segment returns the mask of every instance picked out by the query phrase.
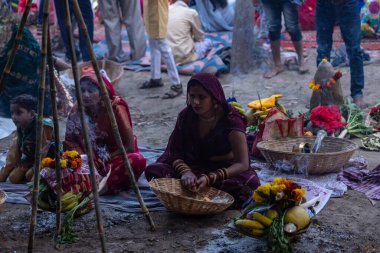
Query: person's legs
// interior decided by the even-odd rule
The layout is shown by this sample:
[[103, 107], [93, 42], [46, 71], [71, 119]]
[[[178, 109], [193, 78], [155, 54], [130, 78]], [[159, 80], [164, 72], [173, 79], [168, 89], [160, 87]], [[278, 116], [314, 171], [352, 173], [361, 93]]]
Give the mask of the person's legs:
[[151, 59], [151, 78], [150, 80], [143, 83], [139, 88], [142, 89], [152, 88], [156, 87], [160, 87], [164, 85], [161, 78], [161, 53], [159, 49], [158, 50], [157, 40], [153, 38], [149, 38], [149, 44]]
[[263, 77], [271, 78], [282, 72], [284, 70], [284, 66], [281, 62], [280, 47], [280, 40], [281, 26], [282, 28], [281, 21], [282, 11], [283, 5], [282, 7], [282, 2], [277, 1], [263, 0], [262, 3], [265, 13], [268, 19], [268, 24], [269, 38], [271, 42], [271, 47], [274, 64], [272, 70], [266, 73]]
[[179, 76], [171, 49], [166, 39], [162, 39], [157, 39], [157, 46], [159, 49], [163, 57], [165, 63], [167, 67], [167, 70], [169, 77], [171, 85], [169, 92], [166, 92], [162, 98], [165, 99], [177, 97], [183, 93], [182, 86]]
[[122, 18], [123, 21], [126, 26], [131, 49], [131, 59], [136, 60], [141, 58], [145, 55], [146, 49], [146, 43], [144, 26], [141, 15], [140, 4], [138, 0], [130, 0], [126, 1], [121, 1], [120, 6], [121, 6]]
[[[91, 42], [91, 45], [93, 42], [94, 22], [94, 20], [92, 8], [90, 0], [80, 0], [79, 2], [78, 0], [79, 7], [81, 11]], [[79, 45], [82, 56], [83, 61], [89, 61], [90, 59], [89, 53], [87, 49], [86, 42], [84, 35], [82, 33], [81, 29], [79, 29]]]
[[128, 55], [122, 50], [121, 26], [120, 17], [116, 14], [119, 13], [119, 6], [116, 0], [103, 0], [99, 2], [99, 5], [105, 28], [106, 36], [106, 40], [108, 51], [108, 58], [118, 62], [122, 62], [128, 59]]
[[363, 55], [360, 46], [361, 41], [360, 18], [360, 14], [358, 9], [356, 0], [346, 0], [345, 2], [337, 6], [340, 13], [339, 18], [339, 22], [342, 36], [346, 46], [347, 53], [349, 60], [350, 64], [351, 84], [351, 96], [358, 105], [362, 107], [364, 106], [363, 95], [362, 90], [364, 87]]
[[[67, 35], [65, 23], [65, 18], [64, 5], [62, 0], [54, 0], [54, 4], [57, 18], [58, 25], [60, 30], [60, 32], [66, 51], [66, 56], [69, 60], [70, 58], [70, 52], [69, 54], [70, 48]], [[79, 50], [75, 47], [75, 51], [77, 58], [77, 60], [79, 60], [80, 54]], [[72, 22], [73, 18], [72, 12], [70, 7], [70, 14], [71, 20]]]
[[284, 3], [283, 7], [283, 11], [285, 22], [286, 27], [288, 32], [289, 33], [298, 57], [299, 71], [302, 74], [308, 72], [308, 68], [305, 63], [303, 55], [302, 34], [300, 29], [299, 22], [297, 6], [296, 4], [289, 2], [291, 1], [286, 0]]
[[316, 61], [318, 66], [322, 59], [326, 58], [330, 61], [330, 54], [332, 46], [332, 38], [333, 30], [335, 22], [335, 9], [334, 11], [335, 6], [329, 1], [321, 0], [317, 0], [316, 7], [316, 12], [315, 16], [316, 21], [317, 43], [317, 57]]

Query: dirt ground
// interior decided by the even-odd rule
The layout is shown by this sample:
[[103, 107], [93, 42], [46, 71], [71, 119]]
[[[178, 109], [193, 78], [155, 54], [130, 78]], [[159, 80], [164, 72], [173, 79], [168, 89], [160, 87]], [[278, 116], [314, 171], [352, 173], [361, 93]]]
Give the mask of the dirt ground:
[[[262, 241], [239, 234], [226, 226], [232, 219], [239, 215], [240, 211], [230, 210], [218, 215], [206, 217], [188, 217], [168, 212], [152, 212], [157, 231], [151, 232], [145, 218], [140, 214], [129, 214], [102, 207], [108, 252], [265, 252], [266, 248]], [[341, 198], [333, 198], [315, 218], [307, 232], [299, 235], [293, 243], [295, 252], [380, 252], [380, 205], [371, 203], [363, 194], [350, 190]], [[123, 79], [117, 84], [117, 90], [129, 103], [134, 124], [134, 130], [139, 140], [139, 145], [157, 148], [164, 148], [174, 126], [177, 114], [185, 105], [185, 95], [172, 100], [164, 100], [160, 98], [169, 86], [149, 90], [139, 90], [137, 85], [149, 78], [149, 73], [125, 71]], [[295, 71], [287, 71], [270, 80], [262, 78], [264, 67], [249, 74], [234, 76], [230, 74], [220, 75], [227, 97], [235, 87], [235, 96], [243, 105], [257, 98], [257, 92], [263, 97], [276, 93], [281, 93], [285, 95], [280, 101], [295, 113], [306, 111], [311, 93], [307, 86], [315, 70], [315, 49], [307, 50], [307, 62], [312, 67], [310, 73], [301, 76]], [[75, 222], [80, 239], [76, 244], [64, 245], [58, 250], [54, 248], [53, 236], [55, 229], [55, 215], [42, 211], [38, 216], [38, 225], [35, 236], [35, 252], [101, 252], [96, 226], [95, 212], [79, 218]], [[0, 252], [26, 252], [29, 232], [30, 206], [5, 204], [0, 209]], [[380, 102], [379, 75], [378, 76], [379, 61], [375, 60], [372, 64], [365, 66], [366, 86], [364, 91], [367, 102], [374, 104]], [[380, 162], [379, 153], [360, 150], [356, 153], [363, 155], [369, 162], [370, 170]], [[349, 95], [349, 68], [343, 68], [343, 84], [345, 95]], [[6, 150], [8, 143], [6, 139], [0, 143], [0, 149]], [[190, 77], [180, 76], [184, 85]], [[167, 74], [163, 74], [164, 81], [168, 82]]]

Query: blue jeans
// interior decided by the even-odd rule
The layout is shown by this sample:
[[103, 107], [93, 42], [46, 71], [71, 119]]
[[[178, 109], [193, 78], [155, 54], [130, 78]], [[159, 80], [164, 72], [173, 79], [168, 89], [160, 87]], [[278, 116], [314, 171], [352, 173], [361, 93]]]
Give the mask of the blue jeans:
[[[65, 17], [63, 0], [54, 0], [56, 14], [57, 16], [58, 24], [61, 34], [66, 50], [66, 55], [69, 59], [69, 53], [70, 49], [65, 25]], [[90, 0], [79, 0], [78, 3], [80, 9], [90, 37], [92, 44], [93, 40], [94, 24], [94, 20], [93, 13]], [[78, 49], [75, 47], [76, 53], [78, 60], [81, 52], [83, 62], [84, 61], [90, 61], [89, 53], [88, 53], [84, 36], [82, 33], [81, 29], [79, 29], [79, 42], [80, 54]], [[74, 17], [74, 13], [72, 4], [70, 0], [69, 0], [69, 4], [71, 21], [73, 21]]]
[[364, 81], [363, 58], [362, 51], [360, 47], [361, 40], [360, 15], [357, 5], [357, 0], [345, 0], [338, 4], [334, 4], [329, 0], [317, 0], [316, 9], [316, 20], [317, 42], [317, 66], [324, 57], [330, 60], [330, 54], [333, 41], [332, 36], [336, 20], [339, 24], [342, 36], [346, 47], [347, 53], [350, 63], [351, 85], [351, 94], [352, 98], [363, 95], [362, 90], [364, 87]]
[[268, 20], [269, 26], [268, 28], [269, 32], [269, 39], [272, 41], [276, 41], [280, 39], [281, 32], [282, 26], [282, 13], [284, 14], [285, 24], [287, 31], [290, 35], [293, 42], [298, 42], [302, 40], [302, 34], [300, 28], [298, 18], [299, 20], [298, 14], [297, 5], [293, 3], [289, 0], [262, 0], [262, 4], [264, 9], [265, 14]]

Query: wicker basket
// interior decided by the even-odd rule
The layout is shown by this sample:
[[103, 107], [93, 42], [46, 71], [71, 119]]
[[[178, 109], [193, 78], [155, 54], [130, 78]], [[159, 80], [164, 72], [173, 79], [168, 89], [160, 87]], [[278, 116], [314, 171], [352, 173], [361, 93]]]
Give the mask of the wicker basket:
[[314, 143], [315, 137], [300, 137], [296, 138], [290, 138], [284, 139], [263, 141], [257, 144], [257, 148], [259, 149], [266, 160], [267, 161], [272, 164], [277, 161], [288, 160], [295, 166], [295, 170], [298, 171], [307, 170], [309, 174], [321, 174], [334, 172], [338, 172], [348, 161], [358, 148], [358, 145], [349, 140], [330, 137], [326, 137], [322, 142], [320, 150], [316, 153], [296, 153], [292, 152], [293, 147], [303, 143], [308, 143], [312, 145]]
[[[124, 72], [122, 65], [116, 62], [109, 60], [108, 60], [102, 59], [104, 60], [99, 60], [97, 61], [99, 68], [100, 69], [104, 69], [109, 77], [113, 85], [116, 86], [119, 81], [121, 78]], [[79, 72], [82, 68], [89, 66], [92, 66], [91, 60], [87, 62], [84, 62], [78, 65]], [[66, 74], [70, 79], [74, 79], [73, 74], [71, 68], [64, 71], [63, 74]]]
[[2, 190], [0, 190], [0, 205], [4, 204], [7, 199], [7, 194]]
[[234, 198], [229, 194], [220, 190], [210, 187], [200, 194], [194, 193], [187, 190], [182, 186], [179, 179], [169, 178], [163, 178], [151, 180], [149, 184], [151, 188], [155, 193], [157, 197], [166, 208], [175, 212], [188, 215], [204, 215], [220, 213], [229, 207], [234, 202]]

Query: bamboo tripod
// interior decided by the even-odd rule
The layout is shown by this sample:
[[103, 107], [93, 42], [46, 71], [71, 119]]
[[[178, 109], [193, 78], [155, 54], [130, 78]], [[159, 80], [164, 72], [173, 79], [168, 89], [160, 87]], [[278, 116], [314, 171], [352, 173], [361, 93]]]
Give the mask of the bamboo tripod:
[[[54, 73], [53, 62], [48, 23], [48, 17], [49, 1], [45, 1], [44, 6], [43, 25], [42, 44], [39, 87], [38, 97], [36, 147], [34, 167], [34, 179], [32, 201], [32, 212], [30, 226], [28, 248], [28, 252], [33, 252], [34, 238], [34, 234], [37, 221], [37, 207], [40, 177], [39, 173], [41, 157], [41, 148], [42, 124], [44, 105], [46, 66], [47, 60], [49, 65], [51, 100], [52, 100], [55, 141], [56, 163], [55, 161], [57, 184], [56, 238], [60, 235], [61, 229], [61, 179], [59, 145], [59, 131], [56, 100], [56, 89], [54, 81]], [[85, 115], [79, 81], [77, 61], [74, 46], [74, 40], [71, 31], [72, 26], [70, 17], [69, 0], [64, 0], [65, 23], [67, 35], [69, 42], [72, 68], [75, 85], [75, 89], [80, 116], [86, 150], [89, 162], [93, 198], [94, 198], [98, 232], [101, 242], [102, 252], [107, 252], [106, 247], [102, 218], [100, 214], [99, 198], [95, 175], [95, 169], [91, 145], [88, 135], [88, 127]], [[79, 23], [80, 28], [85, 37], [92, 64], [100, 86], [100, 91], [103, 102], [105, 102], [107, 111], [118, 147], [119, 151], [122, 155], [125, 168], [127, 168], [128, 175], [141, 207], [153, 231], [155, 226], [148, 209], [145, 204], [138, 187], [130, 164], [123, 145], [106, 87], [101, 76], [93, 49], [77, 0], [72, 0], [75, 16]], [[9, 74], [19, 45], [22, 39], [23, 30], [31, 7], [32, 0], [28, 0], [22, 18], [15, 41], [12, 47], [11, 53], [3, 72], [0, 81], [0, 93], [3, 91], [5, 79]]]

